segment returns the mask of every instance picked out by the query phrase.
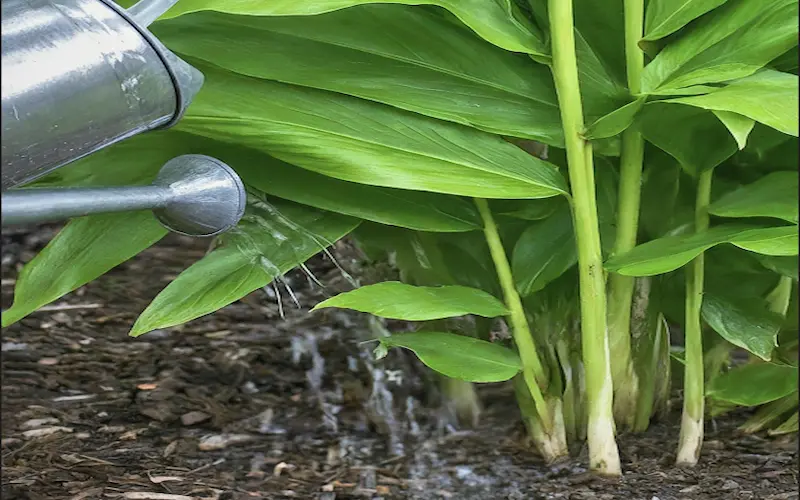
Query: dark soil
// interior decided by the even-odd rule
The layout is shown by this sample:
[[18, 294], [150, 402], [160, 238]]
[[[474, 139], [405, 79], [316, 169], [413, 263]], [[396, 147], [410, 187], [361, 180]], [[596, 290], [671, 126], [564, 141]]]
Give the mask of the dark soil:
[[[301, 272], [286, 277], [303, 309], [298, 309], [283, 288], [280, 309], [273, 290], [261, 291], [216, 313], [186, 325], [132, 339], [126, 333], [136, 317], [161, 288], [204, 252], [209, 242], [170, 237], [133, 260], [2, 332], [2, 494], [4, 499], [94, 499], [107, 498], [168, 500], [211, 499], [514, 499], [798, 499], [796, 435], [775, 439], [737, 434], [736, 428], [748, 415], [743, 411], [709, 423], [700, 465], [688, 471], [672, 467], [678, 432], [678, 411], [643, 435], [619, 437], [625, 477], [615, 482], [597, 479], [586, 473], [586, 450], [577, 450], [574, 460], [554, 466], [545, 465], [525, 444], [512, 393], [500, 384], [479, 387], [485, 409], [478, 429], [456, 429], [449, 415], [425, 387], [431, 376], [409, 357], [397, 352], [375, 364], [358, 340], [370, 337], [369, 324], [362, 315], [331, 312], [308, 315], [308, 309], [327, 294], [350, 286], [328, 259], [316, 258], [308, 265], [327, 290], [312, 285]], [[17, 271], [54, 235], [55, 227], [45, 226], [32, 231], [3, 232], [2, 307], [10, 306]]]

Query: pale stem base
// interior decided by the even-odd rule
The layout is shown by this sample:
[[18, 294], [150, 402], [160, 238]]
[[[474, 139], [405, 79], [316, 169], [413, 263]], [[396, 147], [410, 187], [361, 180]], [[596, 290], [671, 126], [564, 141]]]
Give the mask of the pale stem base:
[[697, 464], [702, 446], [704, 431], [704, 425], [702, 415], [698, 418], [692, 417], [688, 412], [684, 411], [682, 417], [680, 436], [680, 442], [677, 454], [676, 464], [680, 466], [693, 466]]

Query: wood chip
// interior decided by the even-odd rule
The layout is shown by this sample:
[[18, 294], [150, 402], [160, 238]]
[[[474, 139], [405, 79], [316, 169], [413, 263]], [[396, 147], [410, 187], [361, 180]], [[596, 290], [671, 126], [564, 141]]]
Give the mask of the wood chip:
[[180, 417], [181, 423], [185, 426], [189, 426], [197, 424], [205, 421], [211, 418], [211, 416], [203, 412], [199, 411], [193, 411], [186, 413]]
[[155, 390], [158, 386], [156, 383], [141, 383], [143, 384], [138, 384], [136, 387], [138, 390], [145, 391]]
[[200, 441], [197, 448], [202, 451], [211, 451], [224, 449], [229, 446], [251, 442], [258, 438], [255, 436], [244, 434], [222, 434], [220, 435], [216, 435], [204, 436]]
[[44, 417], [46, 418], [31, 419], [24, 422], [20, 425], [20, 430], [26, 430], [38, 428], [45, 426], [59, 423], [59, 420], [57, 418], [49, 417]]
[[152, 492], [124, 492], [121, 498], [132, 500], [198, 500], [198, 497], [175, 494], [160, 493]]
[[53, 434], [61, 432], [68, 433], [72, 433], [74, 429], [66, 427], [56, 426], [52, 426], [50, 427], [46, 427], [34, 429], [26, 431], [22, 434], [25, 439], [33, 439], [45, 437]]

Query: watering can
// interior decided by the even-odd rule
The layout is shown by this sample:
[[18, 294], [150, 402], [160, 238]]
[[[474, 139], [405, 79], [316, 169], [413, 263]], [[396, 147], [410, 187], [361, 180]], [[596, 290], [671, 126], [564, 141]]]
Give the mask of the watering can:
[[245, 189], [236, 173], [221, 160], [202, 155], [181, 155], [164, 164], [152, 186], [104, 188], [12, 189], [35, 180], [70, 163], [123, 140], [148, 131], [167, 128], [177, 123], [203, 84], [203, 74], [170, 51], [146, 28], [178, 0], [142, 0], [126, 11], [111, 0], [2, 0], [2, 225], [50, 221], [95, 214], [148, 209], [171, 231], [192, 236], [212, 236], [235, 226], [245, 212]]

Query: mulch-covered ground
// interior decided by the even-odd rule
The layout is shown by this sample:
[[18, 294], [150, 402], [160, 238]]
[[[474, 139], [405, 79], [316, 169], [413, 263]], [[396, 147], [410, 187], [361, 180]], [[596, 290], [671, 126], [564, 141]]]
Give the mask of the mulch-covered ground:
[[[176, 275], [205, 252], [208, 243], [171, 236], [133, 260], [2, 332], [2, 499], [284, 499], [642, 499], [798, 499], [797, 435], [776, 439], [738, 434], [735, 429], [747, 415], [744, 411], [709, 423], [700, 466], [685, 471], [672, 467], [678, 432], [679, 409], [644, 435], [619, 437], [626, 476], [616, 483], [597, 479], [586, 473], [586, 450], [577, 450], [572, 461], [547, 467], [526, 447], [511, 391], [499, 385], [480, 386], [485, 408], [478, 429], [458, 429], [427, 386], [434, 379], [409, 356], [394, 352], [384, 361], [374, 362], [360, 340], [372, 337], [365, 316], [338, 311], [310, 314], [306, 311], [327, 294], [351, 286], [327, 258], [316, 257], [308, 266], [326, 290], [312, 284], [302, 272], [293, 273], [286, 279], [301, 307], [296, 305], [282, 284], [280, 306], [272, 287], [209, 316], [180, 327], [131, 339], [126, 334], [139, 312]], [[3, 231], [2, 307], [10, 306], [17, 270], [54, 235], [55, 227], [45, 226], [32, 230]]]

